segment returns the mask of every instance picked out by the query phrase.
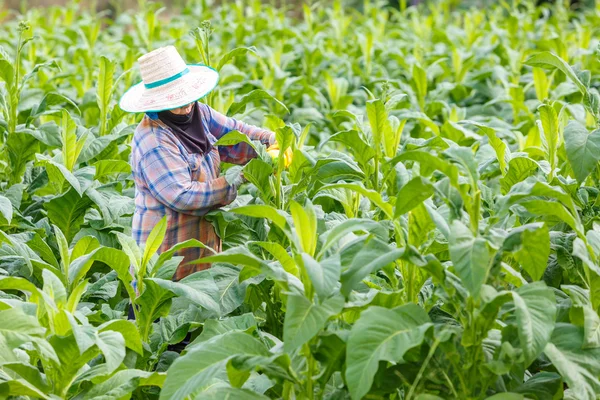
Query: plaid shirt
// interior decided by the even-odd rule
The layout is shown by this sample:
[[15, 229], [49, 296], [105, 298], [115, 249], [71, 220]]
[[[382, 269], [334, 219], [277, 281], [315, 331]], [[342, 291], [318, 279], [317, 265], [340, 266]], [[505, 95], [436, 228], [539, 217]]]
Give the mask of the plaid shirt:
[[[233, 146], [220, 146], [205, 154], [189, 153], [168, 127], [159, 120], [156, 113], [147, 113], [135, 130], [131, 146], [132, 151], [130, 158], [135, 186], [135, 212], [133, 218], [132, 234], [138, 245], [144, 244], [154, 226], [166, 215], [168, 223], [166, 234], [159, 252], [165, 251], [177, 243], [194, 238], [217, 251], [221, 251], [221, 242], [213, 226], [202, 217], [212, 210], [231, 203], [237, 195], [237, 188], [228, 184], [223, 176], [219, 177], [221, 160], [236, 164], [244, 164], [256, 156], [255, 151], [244, 142]], [[247, 135], [251, 139], [270, 146], [276, 139], [272, 132], [238, 121], [221, 114], [202, 103], [198, 103], [202, 116], [205, 131], [212, 145], [223, 135], [233, 130], [237, 130]], [[184, 260], [176, 272], [174, 279], [178, 280], [196, 271], [208, 268], [210, 264], [182, 265], [204, 256], [205, 250], [198, 248], [190, 248], [179, 251], [176, 255], [184, 256]]]

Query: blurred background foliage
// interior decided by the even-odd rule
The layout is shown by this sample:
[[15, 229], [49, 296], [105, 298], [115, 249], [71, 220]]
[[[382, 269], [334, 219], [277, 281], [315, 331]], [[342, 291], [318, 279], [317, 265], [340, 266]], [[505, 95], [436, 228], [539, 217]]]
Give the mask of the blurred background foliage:
[[[122, 10], [136, 8], [142, 9], [147, 1], [143, 0], [81, 0], [75, 2], [87, 6], [92, 7], [99, 11], [105, 11], [118, 12]], [[65, 5], [73, 0], [0, 0], [0, 8], [24, 11], [28, 8], [34, 7], [55, 6]], [[485, 7], [500, 3], [514, 3], [516, 0], [456, 0], [452, 2], [455, 8]], [[381, 6], [388, 6], [398, 8], [420, 5], [430, 6], [440, 2], [437, 0], [380, 0]], [[313, 0], [264, 0], [264, 3], [279, 7], [286, 6], [300, 5], [304, 3], [308, 3], [312, 4], [319, 3], [325, 7], [331, 5], [332, 1], [328, 0], [319, 1]], [[558, 1], [568, 3], [570, 7], [575, 9], [596, 6], [596, 0], [530, 0], [539, 4], [553, 4]], [[163, 3], [172, 10], [176, 10], [184, 7], [190, 1], [182, 0], [165, 0]], [[348, 0], [346, 3], [348, 7], [363, 8], [364, 3], [372, 3], [374, 0]], [[229, 1], [227, 0], [199, 0], [203, 5], [212, 4], [216, 5]]]

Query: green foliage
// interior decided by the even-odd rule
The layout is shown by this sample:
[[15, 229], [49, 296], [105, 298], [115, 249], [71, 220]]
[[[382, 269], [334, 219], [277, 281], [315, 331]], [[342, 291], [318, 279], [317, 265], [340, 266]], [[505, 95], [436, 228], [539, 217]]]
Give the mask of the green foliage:
[[[366, 1], [359, 10], [340, 0], [302, 7], [298, 14], [253, 0], [216, 5], [209, 1], [193, 1], [163, 20], [161, 4], [141, 1], [137, 11], [119, 11], [112, 20], [73, 1], [66, 7], [32, 8], [18, 18], [2, 15], [0, 51], [0, 322], [0, 397], [55, 399], [363, 399], [595, 399], [600, 391], [600, 186], [600, 97], [597, 79], [600, 66], [594, 47], [600, 14], [593, 10], [578, 14], [557, 3], [549, 13], [529, 2], [507, 2], [455, 12], [453, 0], [413, 8], [401, 0], [399, 11]], [[281, 151], [289, 148], [295, 157], [286, 170], [284, 157], [272, 160], [264, 146], [236, 130], [220, 137], [215, 146], [246, 146], [258, 156], [243, 167], [223, 165], [223, 174], [246, 177], [235, 202], [206, 215], [222, 239], [222, 251], [208, 248], [195, 237], [164, 250], [171, 220], [160, 219], [144, 245], [138, 246], [131, 233], [135, 190], [129, 163], [132, 135], [141, 116], [127, 114], [115, 104], [127, 88], [141, 79], [134, 61], [149, 50], [173, 43], [189, 63], [201, 62], [220, 71], [220, 85], [203, 100], [217, 111], [274, 132]], [[176, 282], [171, 279], [182, 261], [181, 249], [204, 247], [204, 258], [190, 262], [213, 265]]]

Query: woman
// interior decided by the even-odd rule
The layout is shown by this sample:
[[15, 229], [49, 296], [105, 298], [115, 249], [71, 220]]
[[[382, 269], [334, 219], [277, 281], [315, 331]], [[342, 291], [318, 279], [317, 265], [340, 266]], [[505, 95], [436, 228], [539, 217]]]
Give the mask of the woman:
[[[186, 65], [174, 46], [169, 46], [152, 51], [138, 59], [143, 81], [126, 92], [118, 105], [127, 112], [145, 112], [145, 116], [136, 129], [132, 143], [131, 163], [135, 185], [135, 211], [133, 219], [133, 235], [139, 246], [144, 244], [154, 226], [166, 215], [168, 226], [160, 252], [188, 239], [196, 239], [217, 251], [221, 250], [221, 242], [213, 226], [202, 217], [212, 210], [231, 203], [236, 198], [237, 190], [243, 179], [240, 173], [234, 179], [220, 176], [220, 161], [243, 165], [256, 155], [255, 151], [245, 143], [223, 147], [214, 148], [216, 140], [232, 130], [237, 130], [266, 145], [275, 144], [275, 133], [224, 116], [197, 100], [207, 95], [218, 83], [218, 73], [214, 69], [201, 65]], [[183, 265], [206, 255], [203, 249], [193, 247], [177, 252], [185, 258], [173, 277], [178, 280], [196, 271], [207, 268], [208, 264]]]

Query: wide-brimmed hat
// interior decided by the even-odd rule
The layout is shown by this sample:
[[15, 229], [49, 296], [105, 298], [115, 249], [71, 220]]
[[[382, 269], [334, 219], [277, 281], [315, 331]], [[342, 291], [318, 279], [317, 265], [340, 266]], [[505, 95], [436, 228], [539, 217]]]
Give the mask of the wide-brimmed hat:
[[142, 81], [129, 89], [122, 97], [119, 102], [119, 106], [126, 112], [155, 112], [172, 109], [184, 106], [205, 96], [212, 91], [219, 81], [219, 73], [212, 68], [201, 64], [186, 64], [175, 48], [171, 46], [167, 46], [155, 50], [142, 56], [138, 60], [142, 77]]

